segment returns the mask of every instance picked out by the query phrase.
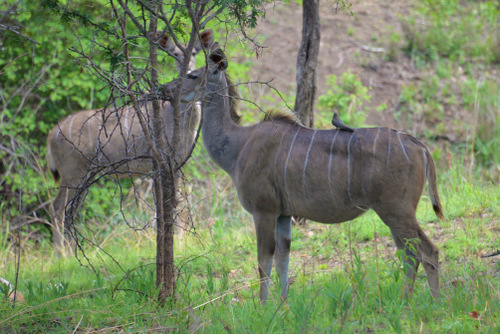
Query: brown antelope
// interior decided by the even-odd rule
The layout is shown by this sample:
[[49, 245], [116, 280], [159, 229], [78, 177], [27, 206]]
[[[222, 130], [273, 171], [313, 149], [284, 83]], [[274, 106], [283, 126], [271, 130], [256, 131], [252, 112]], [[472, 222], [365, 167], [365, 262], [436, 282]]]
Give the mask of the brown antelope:
[[[132, 107], [125, 106], [117, 109], [89, 110], [77, 112], [60, 121], [50, 132], [47, 139], [47, 155], [50, 169], [56, 181], [60, 183], [58, 191], [53, 203], [52, 221], [53, 227], [53, 237], [56, 250], [60, 251], [64, 243], [65, 220], [66, 210], [71, 208], [73, 215], [83, 199], [84, 195], [77, 194], [77, 188], [92, 176], [92, 171], [105, 171], [128, 177], [147, 173], [152, 171], [152, 161], [150, 151], [137, 115]], [[176, 152], [178, 160], [186, 157], [195, 139], [201, 115], [199, 103], [181, 104], [181, 148]], [[200, 34], [200, 38], [195, 45], [188, 67], [189, 72], [195, 69], [195, 56], [204, 48], [208, 48], [213, 42], [213, 30], [206, 30]], [[173, 124], [174, 110], [170, 102], [163, 102], [161, 113], [166, 139], [170, 140], [173, 133]], [[177, 69], [180, 73], [182, 63], [184, 59], [182, 51], [164, 34], [159, 42], [160, 46], [176, 59]], [[146, 120], [151, 121], [148, 114], [151, 110], [151, 103], [144, 103], [141, 110]], [[67, 208], [68, 203], [72, 206]]]
[[418, 202], [427, 178], [429, 182], [430, 196], [435, 213], [442, 220], [443, 215], [437, 189], [435, 165], [427, 147], [417, 139], [407, 134], [388, 128], [360, 128], [349, 131], [333, 129], [329, 130], [317, 130], [304, 127], [290, 117], [279, 116], [250, 126], [241, 126], [235, 122], [237, 115], [235, 101], [237, 94], [225, 72], [228, 63], [222, 50], [217, 48], [208, 56], [208, 72], [203, 68], [191, 73], [188, 78], [175, 80], [163, 87], [166, 98], [182, 89], [181, 99], [190, 99], [202, 83], [206, 82], [206, 89], [202, 107], [204, 114], [202, 129], [203, 142], [212, 159], [230, 175], [237, 189], [239, 198], [244, 208], [253, 215], [257, 235], [259, 271], [261, 280], [260, 299], [264, 302], [268, 297], [268, 286], [274, 257], [278, 274], [282, 283], [281, 296], [284, 300], [288, 293], [288, 273], [292, 226], [291, 216], [303, 217], [314, 221], [331, 224], [352, 220], [372, 208], [390, 229], [398, 249], [404, 249], [407, 255], [403, 260], [411, 269], [407, 270], [407, 291], [411, 295], [419, 262], [423, 264], [433, 296], [439, 297], [439, 273], [438, 250], [420, 227], [415, 214]]

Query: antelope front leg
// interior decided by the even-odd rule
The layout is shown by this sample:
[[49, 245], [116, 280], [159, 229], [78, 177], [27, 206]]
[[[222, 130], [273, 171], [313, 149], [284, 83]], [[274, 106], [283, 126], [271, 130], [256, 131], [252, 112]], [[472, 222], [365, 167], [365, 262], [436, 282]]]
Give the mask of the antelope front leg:
[[275, 236], [276, 220], [275, 216], [266, 214], [258, 214], [254, 214], [254, 221], [256, 229], [258, 253], [258, 260], [260, 279], [260, 299], [262, 303], [265, 303], [268, 298], [269, 280], [271, 274], [276, 243]]
[[283, 302], [287, 298], [288, 292], [288, 282], [289, 260], [290, 250], [292, 231], [292, 222], [290, 216], [280, 216], [277, 218], [276, 233], [276, 244], [277, 246], [275, 258], [276, 262], [276, 269], [278, 273], [281, 283], [281, 297]]

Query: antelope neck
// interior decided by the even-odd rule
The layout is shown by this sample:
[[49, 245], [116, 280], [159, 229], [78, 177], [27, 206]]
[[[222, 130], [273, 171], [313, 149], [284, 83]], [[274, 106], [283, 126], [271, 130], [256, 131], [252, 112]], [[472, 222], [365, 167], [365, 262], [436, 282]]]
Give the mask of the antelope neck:
[[202, 128], [202, 137], [206, 148], [211, 158], [222, 168], [229, 174], [233, 175], [235, 163], [247, 136], [244, 134], [248, 131], [246, 127], [236, 124], [231, 117], [230, 111], [231, 105], [231, 98], [229, 95], [228, 82], [223, 72], [219, 73], [220, 77], [215, 81], [209, 80], [208, 83], [206, 97], [203, 108], [204, 116]]

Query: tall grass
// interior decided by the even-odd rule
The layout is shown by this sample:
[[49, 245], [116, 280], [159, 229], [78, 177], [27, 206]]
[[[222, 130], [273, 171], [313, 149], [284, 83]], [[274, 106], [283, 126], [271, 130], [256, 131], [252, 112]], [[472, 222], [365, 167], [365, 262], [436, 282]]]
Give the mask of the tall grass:
[[426, 0], [413, 3], [416, 8], [411, 14], [400, 18], [407, 43], [406, 50], [412, 56], [422, 56], [432, 59], [436, 56], [450, 58], [457, 60], [463, 63], [471, 60], [497, 64], [500, 60], [500, 52], [498, 48], [499, 17], [500, 9], [496, 1], [482, 1], [436, 0]]
[[[471, 167], [475, 163], [489, 168], [482, 173], [490, 179], [498, 182], [500, 178], [500, 131], [498, 125], [500, 118], [500, 88], [498, 80], [498, 64], [500, 60], [500, 20], [500, 7], [497, 1], [424, 0], [414, 3], [415, 9], [400, 19], [406, 44], [405, 50], [417, 66], [425, 71], [425, 77], [419, 82], [403, 87], [400, 97], [401, 105], [395, 116], [408, 127], [413, 126], [414, 133], [424, 133], [428, 138], [445, 137], [456, 143], [472, 143], [468, 152]], [[417, 128], [423, 118], [426, 125], [421, 129]]]

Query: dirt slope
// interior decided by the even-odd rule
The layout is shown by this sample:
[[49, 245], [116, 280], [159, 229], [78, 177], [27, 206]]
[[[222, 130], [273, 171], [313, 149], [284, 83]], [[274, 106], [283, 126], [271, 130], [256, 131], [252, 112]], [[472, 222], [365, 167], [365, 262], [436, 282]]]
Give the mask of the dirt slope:
[[[409, 59], [403, 56], [399, 50], [393, 61], [386, 61], [386, 52], [380, 52], [380, 48], [386, 50], [400, 46], [389, 40], [392, 33], [401, 33], [401, 26], [398, 16], [408, 11], [408, 5], [402, 1], [394, 1], [390, 2], [373, 0], [354, 2], [352, 8], [353, 16], [341, 10], [337, 10], [334, 3], [327, 1], [321, 2], [321, 40], [317, 79], [318, 87], [318, 96], [325, 93], [327, 77], [333, 74], [340, 75], [347, 70], [358, 73], [364, 85], [372, 87], [371, 93], [372, 98], [369, 104], [371, 110], [366, 123], [374, 125], [396, 127], [401, 126], [395, 120], [392, 112], [398, 104], [401, 86], [419, 78]], [[301, 41], [302, 19], [302, 6], [293, 1], [289, 4], [277, 3], [267, 8], [266, 18], [258, 24], [257, 32], [263, 39], [262, 44], [266, 46], [261, 59], [253, 59], [255, 64], [251, 72], [252, 80], [273, 80], [272, 85], [285, 95], [294, 94], [296, 82], [296, 58]], [[385, 111], [377, 112], [375, 108], [385, 102], [388, 107]]]

